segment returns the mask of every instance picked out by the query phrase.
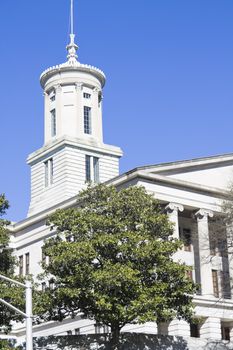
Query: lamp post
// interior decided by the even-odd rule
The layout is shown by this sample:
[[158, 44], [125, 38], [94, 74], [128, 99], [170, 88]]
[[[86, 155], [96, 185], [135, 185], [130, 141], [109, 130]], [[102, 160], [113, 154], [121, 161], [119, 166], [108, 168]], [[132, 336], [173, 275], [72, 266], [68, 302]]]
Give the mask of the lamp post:
[[33, 350], [33, 346], [32, 325], [32, 321], [33, 317], [32, 312], [32, 285], [30, 281], [26, 281], [25, 284], [22, 283], [7, 277], [0, 274], [0, 279], [13, 283], [26, 289], [25, 297], [26, 303], [26, 312], [24, 312], [7, 302], [1, 298], [0, 297], [0, 302], [21, 315], [26, 319], [26, 350]]

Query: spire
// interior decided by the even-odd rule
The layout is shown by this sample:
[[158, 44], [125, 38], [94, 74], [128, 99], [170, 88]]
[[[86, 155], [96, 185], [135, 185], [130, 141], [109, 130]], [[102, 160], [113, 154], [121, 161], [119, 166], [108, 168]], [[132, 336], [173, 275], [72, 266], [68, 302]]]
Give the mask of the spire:
[[78, 59], [77, 52], [78, 46], [76, 45], [74, 41], [75, 37], [74, 30], [74, 15], [73, 4], [73, 0], [71, 0], [70, 17], [70, 42], [67, 46], [66, 48], [68, 52], [67, 59], [70, 64], [78, 62], [77, 61], [77, 57]]

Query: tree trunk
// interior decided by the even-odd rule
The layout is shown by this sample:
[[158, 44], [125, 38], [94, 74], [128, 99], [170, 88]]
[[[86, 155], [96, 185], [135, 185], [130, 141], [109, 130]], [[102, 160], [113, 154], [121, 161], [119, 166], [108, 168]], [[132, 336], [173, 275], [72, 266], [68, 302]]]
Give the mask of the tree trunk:
[[119, 350], [121, 349], [120, 344], [120, 328], [119, 324], [115, 324], [111, 325], [111, 335], [110, 346], [110, 350]]

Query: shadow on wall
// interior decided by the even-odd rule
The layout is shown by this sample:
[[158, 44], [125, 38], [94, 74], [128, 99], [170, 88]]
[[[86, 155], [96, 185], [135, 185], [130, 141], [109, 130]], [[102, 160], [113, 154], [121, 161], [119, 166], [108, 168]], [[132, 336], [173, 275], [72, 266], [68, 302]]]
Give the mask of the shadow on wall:
[[[35, 340], [35, 349], [60, 350], [110, 350], [109, 339], [108, 335], [80, 335], [78, 336], [51, 336], [44, 338], [39, 338]], [[128, 333], [124, 333], [121, 338], [120, 345], [121, 350], [188, 350], [187, 343], [182, 337], [161, 336], [141, 334]]]
[[[213, 341], [202, 339], [193, 338], [185, 339], [181, 337], [151, 335], [145, 334], [123, 333], [121, 337], [119, 349], [124, 350], [233, 350], [233, 344], [228, 342], [218, 341]], [[39, 350], [107, 350], [111, 350], [109, 343], [109, 335], [74, 335], [72, 336], [51, 336], [43, 338], [38, 338], [34, 340], [34, 349]]]

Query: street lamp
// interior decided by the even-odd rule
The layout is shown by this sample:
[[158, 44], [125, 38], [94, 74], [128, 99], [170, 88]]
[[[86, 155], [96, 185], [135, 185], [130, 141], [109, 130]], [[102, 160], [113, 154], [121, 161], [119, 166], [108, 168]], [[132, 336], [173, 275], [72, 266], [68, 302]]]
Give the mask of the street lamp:
[[2, 275], [0, 275], [0, 279], [10, 282], [25, 288], [26, 290], [25, 296], [26, 304], [26, 311], [25, 313], [1, 298], [0, 297], [0, 302], [21, 315], [26, 319], [26, 350], [33, 350], [33, 346], [32, 325], [32, 321], [33, 317], [32, 312], [32, 285], [30, 281], [26, 281], [25, 284], [22, 283]]

